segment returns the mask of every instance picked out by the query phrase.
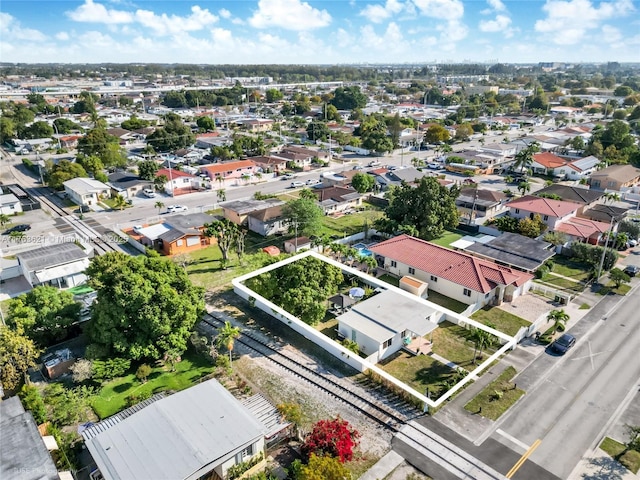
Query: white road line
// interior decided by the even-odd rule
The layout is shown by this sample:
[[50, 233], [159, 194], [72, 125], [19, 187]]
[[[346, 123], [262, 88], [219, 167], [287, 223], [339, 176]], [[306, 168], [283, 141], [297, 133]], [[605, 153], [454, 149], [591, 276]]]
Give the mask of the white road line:
[[496, 432], [510, 441], [521, 448], [522, 448], [523, 452], [526, 452], [530, 447], [530, 446], [519, 440], [514, 437], [506, 432], [500, 429], [497, 429]]
[[592, 371], [596, 370], [595, 369], [593, 357], [593, 353], [591, 347], [591, 342], [589, 341], [587, 342], [588, 346], [590, 362], [592, 367]]

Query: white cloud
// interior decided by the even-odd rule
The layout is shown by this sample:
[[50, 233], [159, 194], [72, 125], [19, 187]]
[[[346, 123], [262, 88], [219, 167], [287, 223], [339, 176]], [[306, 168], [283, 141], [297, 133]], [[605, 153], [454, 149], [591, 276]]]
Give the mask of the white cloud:
[[619, 29], [614, 27], [610, 25], [603, 25], [601, 30], [603, 37], [603, 41], [609, 44], [618, 44], [623, 40], [623, 36]]
[[487, 2], [494, 11], [499, 12], [506, 11], [506, 7], [505, 6], [502, 2], [501, 0], [487, 0]]
[[403, 10], [404, 6], [402, 3], [397, 0], [387, 0], [384, 5], [376, 4], [370, 4], [360, 11], [359, 15], [365, 17], [370, 21], [375, 23], [379, 23], [394, 15], [399, 13]]
[[506, 30], [511, 24], [511, 20], [508, 16], [502, 15], [497, 15], [495, 20], [486, 20], [480, 21], [479, 26], [480, 30], [484, 32], [500, 32]]
[[413, 0], [415, 5], [422, 15], [435, 18], [447, 20], [456, 20], [461, 18], [464, 14], [464, 6], [461, 0]]
[[602, 23], [612, 18], [623, 17], [635, 10], [631, 0], [617, 0], [613, 2], [601, 2], [597, 8], [588, 0], [547, 0], [543, 8], [548, 18], [536, 21], [534, 28], [538, 32], [548, 35], [549, 40], [560, 45], [571, 45], [581, 42], [589, 30], [596, 29]]
[[331, 20], [330, 14], [325, 10], [319, 10], [310, 6], [309, 3], [298, 0], [259, 0], [258, 5], [258, 9], [248, 21], [251, 26], [258, 28], [278, 27], [289, 30], [294, 30], [299, 31], [324, 27], [330, 24]]
[[37, 42], [45, 40], [47, 38], [45, 34], [37, 30], [23, 27], [17, 19], [11, 15], [0, 11], [0, 37], [5, 39], [29, 41], [32, 42]]
[[151, 29], [158, 35], [177, 34], [184, 32], [196, 31], [204, 28], [217, 22], [219, 18], [207, 9], [203, 9], [198, 6], [191, 7], [191, 15], [184, 17], [173, 15], [170, 16], [166, 14], [158, 15], [153, 12], [146, 10], [136, 10], [135, 19], [142, 25]]
[[55, 35], [56, 40], [65, 41], [69, 40], [70, 37], [68, 33], [66, 32], [60, 32]]
[[231, 18], [231, 12], [228, 10], [224, 8], [223, 8], [219, 10], [218, 14], [219, 14], [221, 18], [227, 19]]
[[94, 0], [85, 0], [85, 3], [74, 10], [66, 12], [66, 15], [73, 20], [79, 22], [112, 24], [129, 23], [133, 21], [133, 15], [129, 12], [121, 10], [107, 9], [104, 5], [92, 2]]
[[439, 25], [435, 28], [441, 32], [440, 38], [440, 42], [446, 46], [450, 46], [455, 43], [465, 38], [468, 34], [468, 29], [466, 25], [456, 20], [452, 20], [444, 24]]

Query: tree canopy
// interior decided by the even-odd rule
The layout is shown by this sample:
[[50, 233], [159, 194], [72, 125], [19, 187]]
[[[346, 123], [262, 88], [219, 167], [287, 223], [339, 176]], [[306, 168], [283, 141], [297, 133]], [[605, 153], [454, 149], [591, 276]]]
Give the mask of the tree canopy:
[[147, 137], [147, 142], [157, 151], [164, 152], [177, 150], [192, 145], [195, 141], [195, 136], [191, 131], [190, 127], [184, 124], [182, 120], [177, 114], [171, 113], [166, 115], [164, 127], [159, 128]]
[[316, 197], [312, 198], [306, 198], [302, 197], [288, 202], [283, 206], [282, 212], [284, 217], [288, 219], [290, 230], [297, 225], [297, 230], [298, 234], [303, 234], [309, 236], [317, 235], [320, 231], [322, 227], [323, 213], [322, 209], [317, 203]]
[[352, 110], [356, 108], [364, 108], [367, 103], [367, 97], [363, 94], [358, 86], [353, 86], [349, 87], [338, 87], [334, 92], [334, 96], [330, 103], [335, 106], [339, 110]]
[[79, 177], [87, 177], [87, 173], [81, 164], [66, 160], [62, 160], [51, 167], [51, 169], [47, 172], [46, 177], [47, 184], [52, 188], [56, 190], [60, 190], [63, 189], [63, 183], [68, 180]]
[[106, 128], [98, 127], [91, 130], [83, 137], [78, 142], [78, 152], [88, 156], [94, 155], [100, 158], [106, 167], [124, 166], [126, 163], [126, 159], [120, 147], [118, 138], [107, 133]]
[[90, 340], [95, 344], [104, 348], [107, 353], [135, 360], [146, 359], [161, 359], [166, 353], [177, 357], [186, 350], [188, 339], [194, 326], [204, 311], [203, 288], [193, 286], [184, 270], [166, 258], [141, 256], [133, 257], [119, 253], [110, 253], [93, 259], [87, 270], [90, 285], [97, 291], [97, 300], [92, 309], [92, 316], [87, 328]]
[[78, 320], [81, 307], [74, 299], [72, 293], [49, 286], [37, 286], [29, 292], [11, 300], [9, 304], [8, 324], [22, 329], [26, 335], [40, 345], [45, 346], [61, 341], [67, 336], [69, 327]]
[[299, 260], [253, 278], [247, 281], [247, 286], [257, 293], [283, 308], [306, 323], [313, 325], [324, 318], [326, 307], [326, 299], [337, 292], [339, 286], [343, 281], [342, 271], [336, 267], [313, 257], [305, 257]]
[[375, 178], [371, 175], [364, 173], [357, 173], [353, 176], [351, 184], [354, 189], [360, 193], [364, 193], [373, 190], [375, 183]]
[[155, 179], [157, 171], [160, 169], [158, 163], [152, 160], [144, 160], [137, 163], [138, 170], [138, 174], [141, 179], [149, 181], [153, 181]]
[[19, 327], [14, 329], [7, 326], [0, 326], [0, 379], [5, 390], [14, 390], [21, 384], [27, 371], [30, 367], [35, 366], [35, 360], [40, 353], [32, 340], [24, 334], [23, 330]]
[[459, 193], [459, 188], [455, 187], [449, 188], [440, 185], [435, 177], [422, 177], [415, 188], [405, 183], [391, 190], [389, 196], [389, 204], [385, 210], [386, 217], [379, 224], [384, 227], [384, 230], [394, 232], [400, 230], [405, 230], [402, 226], [409, 226], [414, 228], [418, 237], [427, 240], [431, 240], [442, 235], [446, 229], [452, 229], [456, 227], [459, 220], [459, 216], [455, 201]]

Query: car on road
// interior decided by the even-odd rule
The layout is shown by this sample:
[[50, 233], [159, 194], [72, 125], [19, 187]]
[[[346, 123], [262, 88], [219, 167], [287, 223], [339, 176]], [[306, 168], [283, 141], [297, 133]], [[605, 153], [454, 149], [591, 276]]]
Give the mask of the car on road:
[[281, 178], [283, 180], [289, 180], [294, 178], [295, 176], [295, 175], [291, 173], [286, 173], [288, 174], [284, 174]]
[[167, 213], [173, 213], [180, 212], [184, 212], [188, 210], [188, 207], [180, 205], [172, 205], [168, 207], [167, 208]]
[[576, 342], [576, 338], [572, 335], [565, 333], [551, 344], [551, 351], [558, 354], [563, 355], [572, 347], [573, 347]]
[[632, 277], [637, 275], [640, 271], [640, 267], [635, 265], [629, 265], [624, 268], [624, 273]]
[[379, 161], [375, 160], [374, 161], [370, 161], [367, 166], [370, 167], [375, 167], [380, 166], [383, 164]]
[[295, 181], [291, 183], [290, 188], [296, 188], [305, 186], [305, 184], [303, 182], [299, 181]]
[[14, 232], [23, 232], [27, 231], [31, 229], [31, 226], [27, 224], [20, 224], [12, 227], [8, 229], [3, 233], [7, 235], [10, 234]]
[[438, 170], [442, 168], [440, 164], [432, 162], [433, 163], [429, 163], [427, 166], [429, 169]]
[[304, 183], [309, 186], [316, 185], [320, 183], [320, 180], [316, 179], [309, 179]]

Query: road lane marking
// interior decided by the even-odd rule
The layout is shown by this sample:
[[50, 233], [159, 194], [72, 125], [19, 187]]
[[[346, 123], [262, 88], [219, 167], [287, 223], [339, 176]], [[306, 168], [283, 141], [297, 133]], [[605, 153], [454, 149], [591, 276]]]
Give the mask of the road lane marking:
[[537, 448], [542, 442], [540, 439], [537, 439], [522, 456], [518, 461], [506, 475], [505, 474], [506, 478], [511, 478], [525, 462], [529, 457]]
[[528, 445], [509, 434], [501, 429], [497, 429], [496, 432], [510, 441], [515, 444], [522, 448], [525, 453], [529, 448], [529, 445]]

